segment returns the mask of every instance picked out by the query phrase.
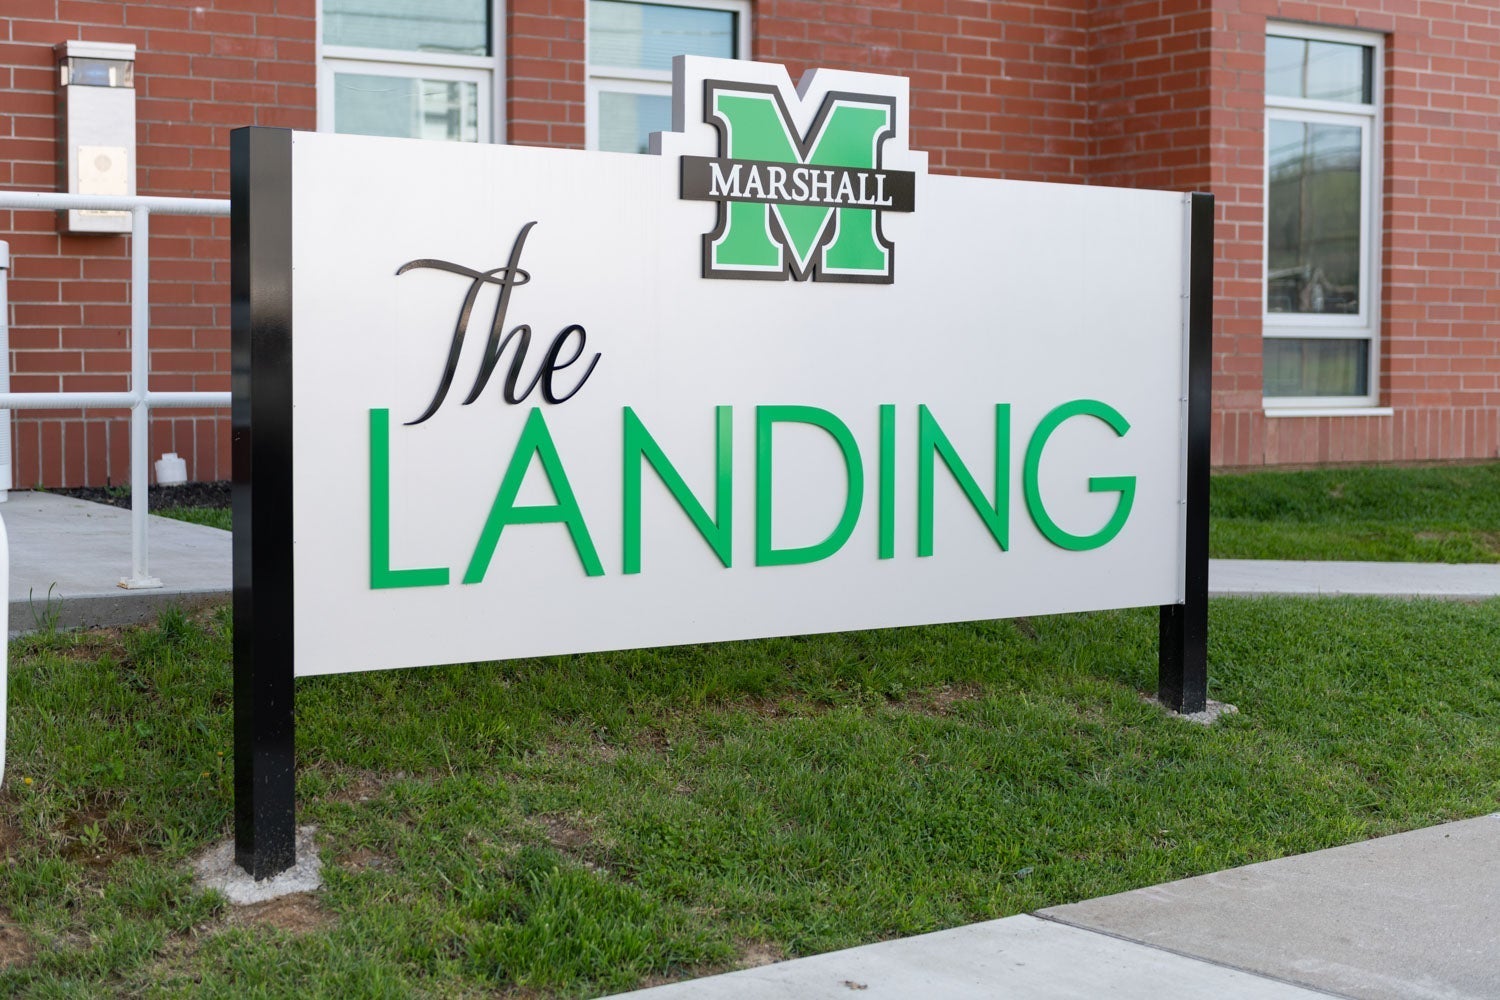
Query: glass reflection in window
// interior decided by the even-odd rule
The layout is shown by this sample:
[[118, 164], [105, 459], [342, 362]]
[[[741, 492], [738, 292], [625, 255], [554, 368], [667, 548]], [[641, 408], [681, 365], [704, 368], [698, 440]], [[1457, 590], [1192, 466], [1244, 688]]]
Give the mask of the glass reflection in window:
[[1267, 304], [1268, 312], [1351, 314], [1360, 310], [1360, 232], [1363, 202], [1361, 178], [1362, 134], [1361, 127], [1272, 119], [1269, 124], [1269, 180]]

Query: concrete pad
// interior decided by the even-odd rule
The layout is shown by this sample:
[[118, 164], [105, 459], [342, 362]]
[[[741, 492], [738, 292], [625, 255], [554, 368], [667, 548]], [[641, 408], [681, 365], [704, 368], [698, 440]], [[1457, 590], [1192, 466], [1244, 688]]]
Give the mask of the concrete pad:
[[192, 862], [198, 889], [214, 889], [224, 894], [233, 905], [244, 905], [258, 903], [288, 895], [321, 889], [321, 861], [314, 839], [316, 829], [313, 825], [297, 828], [295, 846], [296, 860], [293, 867], [273, 877], [257, 881], [234, 861], [234, 840], [223, 841]]
[[1307, 562], [1264, 560], [1210, 560], [1210, 596], [1324, 596], [1351, 595], [1396, 597], [1400, 598], [1427, 597], [1461, 600], [1482, 600], [1500, 595], [1500, 564], [1459, 564], [1348, 562]]
[[1500, 996], [1500, 813], [1041, 911], [1048, 918], [1362, 1000], [1490, 1000]]
[[13, 633], [35, 629], [55, 611], [59, 628], [70, 628], [128, 624], [152, 620], [167, 606], [190, 608], [228, 600], [231, 592], [232, 534], [218, 529], [155, 516], [148, 518], [149, 566], [151, 574], [163, 582], [161, 589], [124, 590], [118, 582], [131, 573], [131, 524], [128, 510], [43, 492], [16, 491], [0, 507], [10, 542], [10, 628]]
[[1206, 698], [1204, 709], [1198, 712], [1190, 713], [1176, 712], [1155, 696], [1143, 696], [1144, 701], [1161, 706], [1170, 716], [1205, 727], [1211, 727], [1222, 717], [1238, 714], [1239, 710], [1235, 705]]
[[1109, 997], [1113, 1000], [1200, 1000], [1205, 997], [1234, 997], [1243, 1000], [1304, 1000], [1322, 995], [1314, 991], [1028, 916], [1019, 916], [624, 994], [636, 1000], [896, 1000], [937, 997], [946, 1000], [1072, 1000]]

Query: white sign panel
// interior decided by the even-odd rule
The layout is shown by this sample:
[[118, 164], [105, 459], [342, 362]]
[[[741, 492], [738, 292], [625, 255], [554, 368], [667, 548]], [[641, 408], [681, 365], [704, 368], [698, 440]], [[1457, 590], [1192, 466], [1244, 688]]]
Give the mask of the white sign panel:
[[908, 149], [905, 80], [822, 70], [795, 89], [780, 67], [688, 58], [678, 65], [678, 131], [660, 136], [660, 155], [630, 155], [295, 133], [292, 144], [293, 562], [296, 672], [310, 674], [1170, 603], [1182, 597], [1187, 198], [1175, 194], [962, 178], [928, 173], [925, 155]]

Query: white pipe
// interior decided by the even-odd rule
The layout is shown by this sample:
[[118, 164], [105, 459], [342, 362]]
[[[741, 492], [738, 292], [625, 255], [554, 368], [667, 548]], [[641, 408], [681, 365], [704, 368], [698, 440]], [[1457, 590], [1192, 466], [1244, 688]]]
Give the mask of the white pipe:
[[47, 209], [66, 210], [82, 209], [110, 211], [132, 211], [138, 207], [163, 214], [209, 216], [229, 216], [230, 202], [226, 199], [211, 199], [147, 196], [107, 196], [44, 192], [0, 191], [0, 209], [43, 210]]
[[6, 753], [6, 728], [8, 691], [9, 603], [9, 553], [7, 532], [2, 518], [0, 518], [0, 785], [3, 785]]
[[7, 393], [0, 396], [0, 405], [14, 409], [71, 409], [98, 408], [123, 409], [134, 406], [137, 401], [136, 393], [128, 391], [110, 392], [65, 392]]
[[152, 589], [162, 587], [162, 581], [150, 575], [148, 541], [149, 464], [149, 406], [146, 389], [149, 369], [149, 246], [150, 208], [138, 202], [132, 209], [131, 262], [131, 388], [137, 399], [131, 409], [131, 485], [132, 569], [130, 577], [121, 579], [120, 585], [127, 589]]
[[[86, 409], [93, 408], [126, 409], [136, 405], [141, 397], [134, 391], [100, 392], [77, 391], [54, 393], [0, 393], [0, 407], [15, 409]], [[147, 392], [144, 397], [150, 407], [186, 408], [201, 407], [209, 408], [230, 406], [232, 394], [226, 391], [172, 391], [168, 392]]]
[[227, 391], [193, 391], [151, 392], [147, 391], [146, 396], [147, 404], [152, 408], [226, 407], [231, 405], [231, 393]]
[[[8, 274], [10, 261], [8, 241], [0, 241], [0, 395], [9, 394], [10, 385]], [[11, 425], [11, 414], [9, 409], [0, 409], [0, 502], [5, 501], [12, 486]]]

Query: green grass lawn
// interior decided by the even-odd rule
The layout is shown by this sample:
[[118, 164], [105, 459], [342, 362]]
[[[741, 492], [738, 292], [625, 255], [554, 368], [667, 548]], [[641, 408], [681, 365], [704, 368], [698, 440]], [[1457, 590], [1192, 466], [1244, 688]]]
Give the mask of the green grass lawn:
[[13, 643], [10, 759], [0, 803], [0, 996], [582, 996], [987, 919], [1496, 810], [1500, 791], [1500, 604], [1334, 600], [1217, 600], [1211, 607], [1212, 694], [1242, 710], [1209, 729], [1171, 718], [1141, 697], [1155, 686], [1155, 614], [1153, 609], [304, 679], [298, 685], [299, 821], [318, 825], [327, 886], [317, 894], [241, 910], [192, 890], [187, 860], [230, 832], [230, 626], [226, 612], [193, 621], [170, 614], [154, 629], [33, 636]]
[[1214, 475], [1211, 480], [1211, 556], [1218, 558], [1436, 562], [1459, 563], [1500, 562], [1500, 462], [1477, 465], [1428, 468], [1341, 467], [1291, 472], [1272, 471]]
[[231, 531], [231, 510], [227, 508], [205, 507], [168, 507], [161, 509], [154, 509], [149, 512], [156, 515]]

